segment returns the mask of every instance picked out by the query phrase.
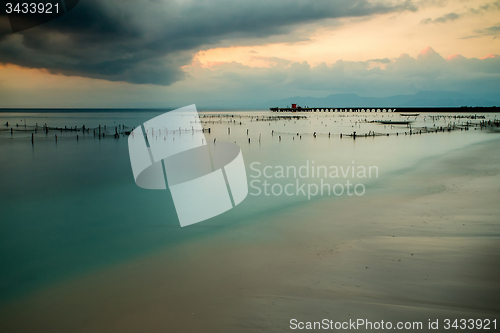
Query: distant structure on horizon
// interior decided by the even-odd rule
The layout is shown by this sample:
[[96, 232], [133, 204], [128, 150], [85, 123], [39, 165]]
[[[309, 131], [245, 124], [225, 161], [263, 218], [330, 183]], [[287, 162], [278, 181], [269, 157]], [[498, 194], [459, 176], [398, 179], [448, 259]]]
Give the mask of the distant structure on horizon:
[[296, 104], [291, 104], [291, 107], [279, 108], [281, 107], [274, 107], [270, 108], [270, 111], [275, 112], [366, 112], [384, 113], [391, 112], [422, 112], [426, 113], [431, 112], [500, 112], [500, 109], [495, 106], [491, 107], [484, 107], [480, 106], [472, 107], [465, 106], [457, 107], [380, 107], [373, 108], [367, 107], [308, 107], [310, 106], [302, 107]]

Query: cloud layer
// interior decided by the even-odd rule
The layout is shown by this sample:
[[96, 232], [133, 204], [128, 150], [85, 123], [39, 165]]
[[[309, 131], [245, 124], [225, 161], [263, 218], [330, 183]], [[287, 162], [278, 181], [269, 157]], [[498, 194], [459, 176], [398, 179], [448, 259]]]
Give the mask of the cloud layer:
[[[263, 101], [278, 99], [297, 95], [322, 97], [335, 93], [354, 93], [364, 96], [374, 96], [381, 97], [402, 94], [414, 94], [420, 91], [439, 91], [460, 92], [472, 97], [498, 100], [497, 93], [500, 89], [500, 55], [491, 55], [483, 59], [473, 58], [466, 58], [460, 55], [455, 55], [445, 59], [433, 49], [428, 47], [415, 57], [403, 54], [393, 59], [372, 59], [365, 61], [350, 61], [340, 60], [330, 65], [324, 63], [317, 66], [312, 66], [306, 62], [286, 64], [277, 64], [268, 68], [252, 68], [235, 62], [219, 64], [208, 68], [194, 67], [192, 74], [196, 79], [178, 83], [171, 87], [179, 92], [187, 90], [192, 98], [196, 99], [196, 103], [215, 106], [227, 103], [232, 106], [252, 105], [251, 95], [260, 100], [256, 105]], [[214, 96], [221, 96], [221, 92], [229, 98], [216, 100]]]
[[5, 69], [7, 77], [0, 77], [0, 81], [10, 82], [0, 89], [0, 107], [144, 107], [175, 108], [195, 103], [200, 108], [268, 108], [271, 100], [300, 96], [324, 97], [333, 94], [355, 93], [361, 96], [374, 97], [414, 94], [420, 91], [434, 91], [436, 99], [446, 97], [442, 92], [458, 92], [467, 100], [475, 99], [474, 105], [490, 105], [489, 101], [493, 101], [495, 105], [500, 105], [500, 55], [490, 55], [482, 59], [454, 55], [445, 59], [431, 48], [425, 48], [416, 58], [406, 54], [390, 59], [370, 59], [366, 61], [350, 61], [340, 60], [330, 65], [312, 66], [306, 62], [289, 63], [278, 59], [269, 68], [254, 68], [234, 62], [220, 63], [207, 68], [196, 63], [186, 68], [189, 77], [168, 87], [157, 85], [140, 85], [125, 83], [116, 83], [79, 77], [69, 78], [57, 75], [47, 75], [37, 70], [21, 71], [9, 67]]
[[182, 67], [190, 62], [194, 53], [200, 49], [228, 39], [241, 40], [288, 34], [298, 25], [329, 18], [360, 17], [392, 12], [415, 11], [416, 7], [410, 0], [394, 3], [382, 2], [378, 3], [365, 0], [317, 0], [312, 2], [304, 0], [271, 1], [263, 0], [210, 0], [194, 1], [158, 0], [142, 1], [120, 0], [83, 0], [69, 13], [44, 25], [12, 35], [5, 16], [0, 24], [0, 63], [17, 65], [30, 68], [43, 68], [52, 73], [142, 84], [169, 85], [184, 78]]
[[433, 23], [444, 23], [454, 21], [460, 18], [467, 16], [475, 15], [479, 15], [483, 14], [487, 12], [492, 12], [500, 10], [500, 1], [496, 1], [494, 2], [488, 3], [478, 6], [479, 7], [467, 8], [459, 13], [451, 12], [441, 16], [434, 19], [430, 18], [424, 19], [420, 22], [424, 24]]

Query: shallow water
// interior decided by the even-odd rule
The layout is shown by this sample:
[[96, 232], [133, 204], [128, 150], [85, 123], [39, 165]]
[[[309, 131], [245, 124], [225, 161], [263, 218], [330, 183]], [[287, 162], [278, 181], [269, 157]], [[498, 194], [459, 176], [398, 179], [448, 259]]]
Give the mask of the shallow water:
[[[237, 228], [242, 224], [253, 223], [263, 216], [274, 214], [307, 204], [309, 199], [304, 195], [255, 196], [250, 194], [243, 203], [228, 212], [190, 227], [180, 228], [170, 194], [166, 191], [143, 190], [135, 185], [131, 170], [126, 137], [97, 139], [91, 133], [83, 134], [74, 132], [38, 131], [32, 146], [30, 132], [15, 132], [12, 136], [3, 123], [18, 124], [17, 129], [23, 129], [24, 124], [55, 127], [73, 126], [93, 128], [106, 125], [109, 134], [113, 134], [115, 125], [124, 124], [130, 129], [164, 112], [164, 110], [143, 112], [120, 111], [108, 112], [86, 112], [0, 113], [0, 175], [0, 211], [2, 216], [0, 224], [0, 301], [4, 301], [67, 278], [110, 264], [147, 254], [162, 248], [217, 232], [225, 228]], [[266, 111], [200, 112], [205, 128], [211, 127], [211, 133], [206, 135], [207, 140], [236, 142], [241, 147], [250, 181], [257, 174], [249, 165], [259, 161], [261, 171], [264, 166], [300, 167], [307, 164], [319, 166], [377, 166], [378, 177], [364, 179], [346, 178], [364, 184], [368, 196], [372, 187], [381, 187], [393, 176], [418, 167], [420, 161], [437, 157], [476, 143], [490, 140], [495, 134], [479, 130], [457, 131], [416, 135], [404, 135], [410, 130], [405, 126], [392, 126], [359, 121], [402, 117], [395, 114], [364, 114], [338, 113], [304, 114], [307, 118], [296, 120], [256, 121], [256, 117], [277, 115]], [[413, 126], [444, 126], [448, 123], [468, 120], [444, 119], [432, 120], [427, 115], [418, 117]], [[349, 138], [344, 134], [354, 132], [362, 134], [372, 131], [391, 134], [387, 136]], [[283, 186], [297, 179], [275, 178], [268, 180]], [[338, 197], [314, 196], [310, 200], [342, 200]], [[321, 179], [311, 177], [303, 181], [317, 185]], [[494, 114], [484, 114], [487, 119], [499, 118]], [[334, 183], [343, 182], [347, 179], [327, 179]], [[262, 235], [247, 235], [251, 237], [266, 237]]]

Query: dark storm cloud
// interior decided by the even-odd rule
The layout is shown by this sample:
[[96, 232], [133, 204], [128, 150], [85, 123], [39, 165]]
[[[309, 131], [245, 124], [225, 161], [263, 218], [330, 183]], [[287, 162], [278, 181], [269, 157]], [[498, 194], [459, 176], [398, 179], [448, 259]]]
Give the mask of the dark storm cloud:
[[414, 11], [418, 8], [410, 1], [399, 2], [395, 4], [376, 3], [365, 0], [319, 0], [313, 1], [299, 0], [277, 1], [258, 0], [194, 1], [157, 0], [143, 1], [117, 0], [104, 1], [92, 0], [81, 0], [77, 6], [67, 14], [41, 26], [18, 33], [12, 34], [5, 20], [0, 21], [0, 63], [9, 63], [31, 68], [44, 68], [53, 73], [81, 76], [116, 81], [168, 85], [185, 77], [181, 67], [189, 63], [194, 53], [200, 49], [228, 39], [240, 40], [290, 34], [297, 25], [329, 18], [360, 17], [391, 12]]

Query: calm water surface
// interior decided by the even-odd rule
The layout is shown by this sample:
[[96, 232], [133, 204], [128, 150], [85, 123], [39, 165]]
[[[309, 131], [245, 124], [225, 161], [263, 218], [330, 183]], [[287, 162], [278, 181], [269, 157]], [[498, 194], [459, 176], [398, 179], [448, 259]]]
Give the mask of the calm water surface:
[[[134, 112], [117, 110], [112, 112], [30, 112], [0, 113], [0, 273], [0, 303], [62, 280], [104, 266], [144, 255], [163, 248], [256, 221], [259, 217], [290, 209], [298, 209], [309, 201], [305, 196], [248, 196], [244, 202], [229, 212], [190, 227], [180, 228], [169, 191], [145, 190], [137, 187], [132, 178], [126, 137], [95, 139], [92, 130], [87, 134], [72, 132], [38, 131], [32, 147], [30, 132], [16, 131], [12, 137], [6, 123], [20, 130], [27, 126], [73, 127], [85, 125], [88, 129], [106, 125], [107, 132], [113, 135], [115, 126], [123, 124], [130, 129], [165, 111]], [[211, 134], [206, 133], [207, 140], [237, 142], [241, 147], [250, 181], [257, 173], [249, 167], [254, 161], [260, 170], [265, 166], [301, 167], [307, 163], [328, 166], [377, 166], [379, 177], [363, 180], [368, 196], [373, 188], [382, 187], [392, 175], [409, 172], [427, 159], [438, 158], [451, 151], [492, 139], [497, 134], [476, 130], [408, 135], [409, 127], [373, 124], [364, 121], [403, 118], [397, 114], [377, 114], [337, 113], [303, 114], [308, 118], [262, 121], [257, 121], [256, 117], [276, 116], [268, 111], [213, 111], [201, 113], [205, 128], [211, 127]], [[414, 128], [424, 126], [431, 128], [468, 121], [465, 119], [433, 119], [428, 115], [415, 118]], [[372, 131], [391, 135], [353, 139], [344, 135], [354, 131], [361, 135]], [[291, 179], [270, 179], [271, 183], [287, 184]], [[316, 197], [312, 200], [342, 200], [336, 197]], [[489, 119], [499, 118], [497, 114], [484, 114]], [[310, 183], [319, 183], [319, 179], [309, 179]]]

